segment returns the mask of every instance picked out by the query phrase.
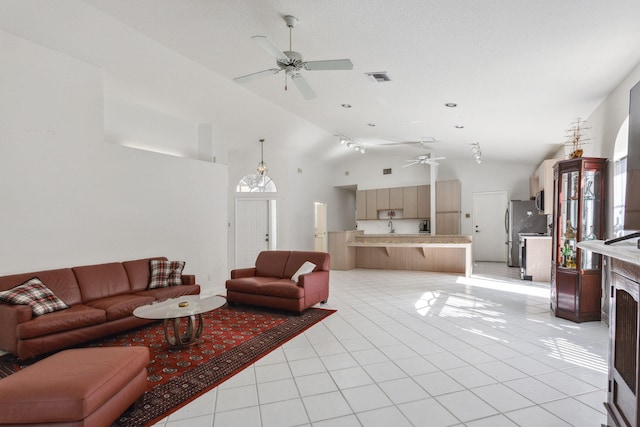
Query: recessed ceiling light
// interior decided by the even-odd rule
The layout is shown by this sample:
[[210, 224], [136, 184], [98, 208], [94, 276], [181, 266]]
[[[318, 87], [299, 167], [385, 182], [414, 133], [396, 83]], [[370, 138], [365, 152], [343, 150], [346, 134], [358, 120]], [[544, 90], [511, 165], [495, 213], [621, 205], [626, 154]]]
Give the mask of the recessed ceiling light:
[[455, 128], [459, 129], [463, 129], [465, 127], [462, 125], [455, 125]]
[[367, 126], [373, 127], [377, 126], [373, 123], [367, 123]]
[[456, 103], [448, 102], [449, 103], [445, 103], [445, 106], [450, 108], [457, 107], [457, 104]]
[[352, 108], [352, 106], [350, 104], [344, 103], [340, 105], [343, 106], [341, 107], [348, 109]]

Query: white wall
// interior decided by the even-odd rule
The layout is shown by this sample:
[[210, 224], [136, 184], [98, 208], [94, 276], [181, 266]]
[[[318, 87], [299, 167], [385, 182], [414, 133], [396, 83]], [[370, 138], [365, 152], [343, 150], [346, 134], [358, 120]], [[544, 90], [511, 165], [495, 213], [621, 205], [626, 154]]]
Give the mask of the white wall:
[[132, 149], [104, 142], [102, 71], [98, 68], [0, 30], [0, 57], [4, 58], [0, 72], [0, 182], [0, 231], [0, 274], [5, 274], [162, 255], [186, 261], [186, 272], [195, 274], [205, 293], [223, 284], [226, 277], [226, 212], [227, 168], [215, 164]]
[[592, 143], [584, 146], [584, 156], [603, 157], [609, 159], [608, 166], [607, 191], [610, 196], [605, 198], [607, 214], [605, 218], [606, 224], [606, 238], [613, 238], [613, 170], [612, 163], [614, 156], [614, 146], [618, 132], [629, 115], [629, 93], [631, 88], [640, 81], [640, 63], [605, 99], [593, 112], [587, 119], [588, 126], [592, 127], [590, 134], [593, 139]]

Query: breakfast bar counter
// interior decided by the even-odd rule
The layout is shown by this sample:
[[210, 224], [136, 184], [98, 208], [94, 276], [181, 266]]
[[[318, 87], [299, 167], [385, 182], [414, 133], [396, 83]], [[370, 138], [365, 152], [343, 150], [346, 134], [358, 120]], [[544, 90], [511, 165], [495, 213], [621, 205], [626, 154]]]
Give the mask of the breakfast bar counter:
[[348, 250], [355, 250], [354, 266], [358, 268], [409, 270], [461, 273], [468, 277], [472, 274], [472, 236], [460, 235], [439, 235], [433, 236], [425, 234], [368, 234], [348, 232], [343, 233], [351, 233], [350, 238], [343, 240]]

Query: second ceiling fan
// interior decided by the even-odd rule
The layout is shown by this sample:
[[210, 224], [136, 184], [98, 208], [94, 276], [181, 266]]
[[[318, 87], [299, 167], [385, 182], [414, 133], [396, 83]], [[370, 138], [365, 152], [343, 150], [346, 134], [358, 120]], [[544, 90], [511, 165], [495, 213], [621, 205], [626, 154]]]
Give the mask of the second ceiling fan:
[[283, 18], [289, 30], [289, 50], [283, 52], [269, 39], [265, 36], [254, 36], [250, 38], [259, 46], [276, 59], [276, 64], [279, 68], [272, 68], [232, 79], [238, 83], [245, 83], [263, 77], [285, 71], [285, 90], [287, 89], [286, 82], [286, 78], [290, 77], [304, 98], [308, 100], [316, 98], [317, 96], [301, 73], [302, 70], [314, 71], [335, 70], [353, 70], [353, 63], [348, 59], [325, 60], [315, 61], [304, 61], [302, 55], [298, 52], [292, 50], [292, 42], [291, 40], [292, 30], [298, 21], [295, 17], [288, 15]]
[[443, 157], [432, 157], [431, 154], [424, 154], [426, 155], [421, 155], [411, 160], [406, 160], [407, 164], [402, 166], [403, 168], [415, 165], [416, 164], [418, 164], [439, 165], [438, 160], [443, 160], [447, 158]]

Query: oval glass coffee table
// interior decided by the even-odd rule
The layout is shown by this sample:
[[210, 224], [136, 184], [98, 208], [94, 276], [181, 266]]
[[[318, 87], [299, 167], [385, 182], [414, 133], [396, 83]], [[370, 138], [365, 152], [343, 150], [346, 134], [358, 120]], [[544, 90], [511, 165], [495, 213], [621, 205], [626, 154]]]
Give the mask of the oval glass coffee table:
[[[203, 318], [202, 314], [220, 307], [226, 303], [226, 299], [218, 296], [201, 298], [200, 295], [190, 295], [181, 297], [170, 299], [136, 308], [132, 313], [137, 317], [147, 319], [152, 319], [163, 320], [164, 331], [166, 340], [169, 345], [173, 347], [185, 347], [198, 343], [201, 336], [203, 327]], [[181, 325], [183, 318], [186, 323], [183, 330], [181, 330]]]

